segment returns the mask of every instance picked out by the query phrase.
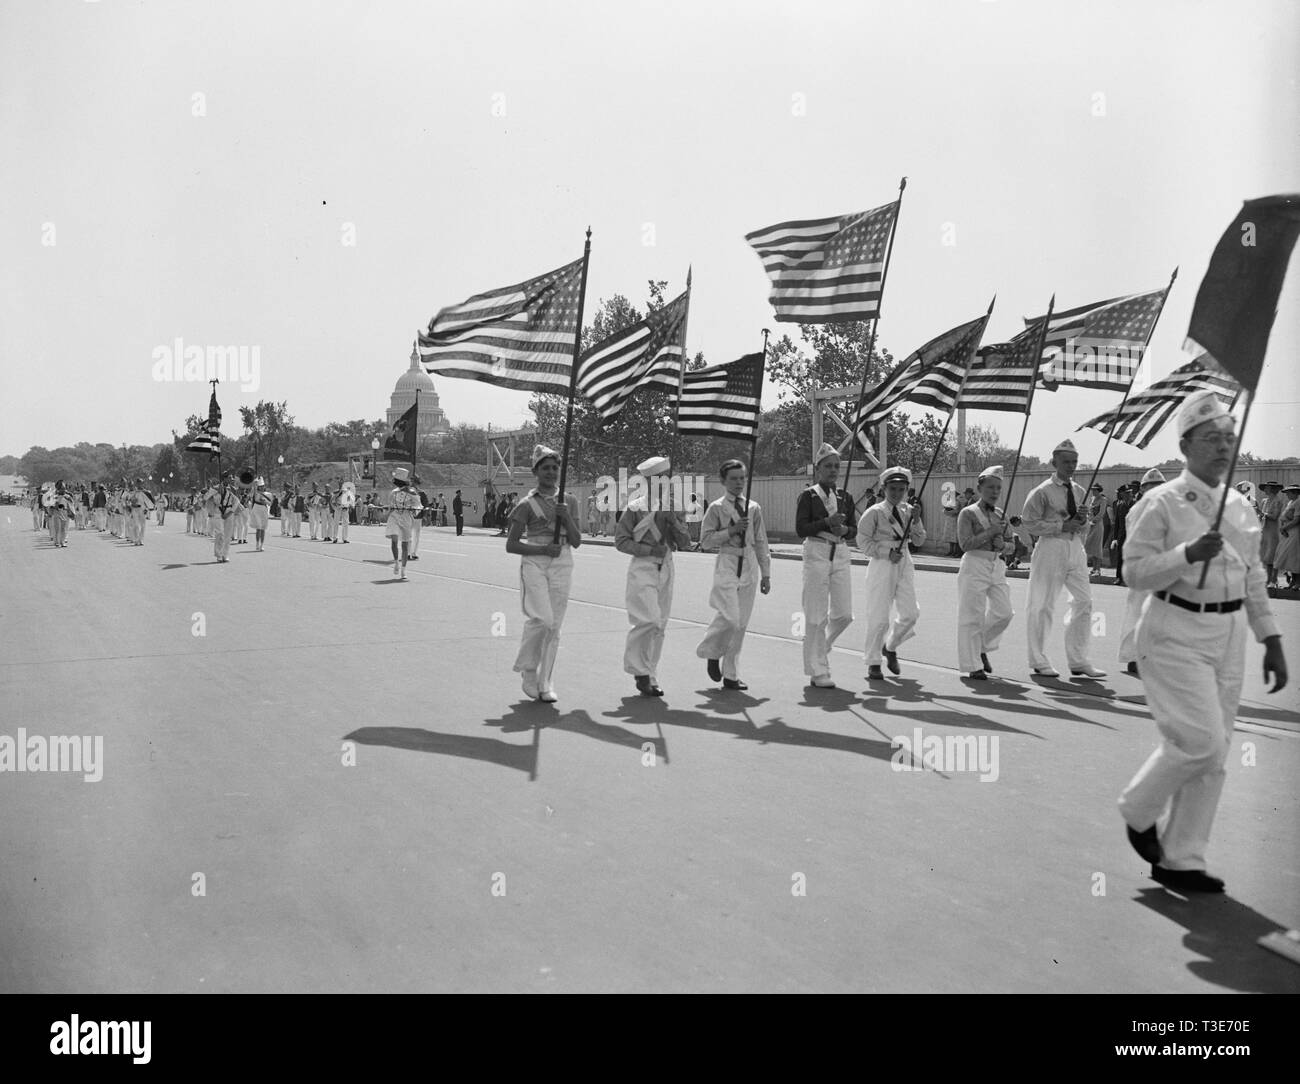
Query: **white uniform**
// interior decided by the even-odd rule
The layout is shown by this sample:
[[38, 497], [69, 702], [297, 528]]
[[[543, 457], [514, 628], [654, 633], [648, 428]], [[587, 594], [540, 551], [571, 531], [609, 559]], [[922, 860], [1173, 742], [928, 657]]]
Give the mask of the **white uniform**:
[[[1135, 588], [1130, 581], [1128, 585], [1124, 614], [1118, 651], [1118, 660], [1121, 666], [1126, 668], [1128, 664], [1137, 662], [1136, 631], [1140, 616], [1150, 592]], [[1136, 523], [1136, 514], [1141, 498], [1126, 513], [1125, 521], [1126, 539]]]
[[[529, 555], [521, 556], [521, 601], [525, 622], [520, 646], [513, 669], [521, 673], [536, 672], [539, 692], [554, 692], [552, 678], [562, 626], [569, 598], [573, 566], [572, 548], [565, 530], [560, 530], [561, 553], [556, 557]], [[554, 495], [542, 495], [534, 488], [517, 505], [510, 518], [524, 523], [522, 540], [535, 545], [551, 544], [554, 540], [558, 498]], [[577, 499], [572, 493], [566, 493], [565, 500], [575, 524], [578, 516]]]
[[770, 552], [761, 510], [757, 502], [750, 501], [748, 507], [749, 526], [745, 535], [743, 548], [728, 535], [728, 528], [741, 517], [734, 501], [744, 499], [725, 495], [710, 504], [701, 523], [700, 549], [718, 552], [709, 603], [717, 613], [695, 653], [701, 659], [721, 659], [721, 671], [725, 679], [738, 680], [738, 660], [761, 578], [770, 576]]
[[[657, 685], [657, 669], [671, 612], [674, 581], [673, 549], [690, 549], [690, 536], [673, 512], [665, 510], [650, 512], [646, 496], [639, 496], [631, 501], [617, 523], [615, 534], [615, 548], [631, 557], [626, 582], [626, 604], [631, 628], [627, 636], [624, 657], [624, 671], [634, 676], [647, 676]], [[667, 553], [661, 558], [650, 555], [652, 547], [660, 544], [667, 545]]]
[[[966, 674], [982, 669], [981, 653], [987, 654], [996, 651], [1002, 636], [1014, 617], [1002, 554], [1005, 542], [1002, 533], [980, 548], [970, 548], [973, 537], [998, 525], [980, 500], [960, 510], [957, 522], [957, 540], [963, 552], [958, 574], [958, 666]], [[1005, 524], [1004, 509], [995, 507], [994, 514]]]
[[[1090, 668], [1092, 597], [1088, 563], [1083, 541], [1086, 530], [1064, 535], [1061, 527], [1068, 517], [1067, 483], [1055, 474], [1031, 491], [1025, 502], [1022, 517], [1024, 526], [1038, 541], [1031, 556], [1028, 599], [1026, 615], [1029, 664], [1031, 668], [1051, 667], [1045, 651], [1047, 636], [1052, 626], [1056, 601], [1063, 586], [1069, 592], [1070, 601], [1065, 612], [1065, 643], [1068, 666], [1072, 670]], [[1078, 511], [1083, 509], [1086, 494], [1082, 486], [1070, 481]]]
[[[815, 484], [800, 495], [796, 513], [796, 531], [815, 531], [804, 536], [802, 570], [802, 606], [804, 618], [803, 661], [805, 674], [814, 677], [830, 677], [829, 652], [838, 638], [853, 622], [851, 548], [855, 540], [852, 497], [833, 487], [828, 491]], [[837, 513], [845, 514], [848, 533], [843, 536], [834, 535], [827, 520]]]
[[[926, 530], [912, 508], [904, 500], [895, 506], [884, 500], [866, 509], [857, 525], [857, 544], [869, 560], [866, 579], [866, 636], [864, 654], [867, 666], [879, 666], [883, 649], [894, 651], [913, 635], [920, 613], [915, 591], [913, 560], [904, 539], [920, 547], [925, 542]], [[897, 563], [890, 559], [891, 550], [900, 552]]]
[[[1204, 589], [1197, 586], [1203, 565], [1186, 562], [1185, 547], [1211, 529], [1224, 488], [1208, 486], [1184, 469], [1178, 478], [1149, 492], [1138, 504], [1124, 549], [1125, 573], [1130, 584], [1151, 592], [1136, 630], [1139, 673], [1162, 741], [1118, 799], [1121, 812], [1129, 826], [1141, 832], [1156, 823], [1163, 854], [1161, 866], [1174, 870], [1205, 870], [1204, 854], [1226, 773], [1225, 766], [1244, 675], [1247, 625], [1259, 642], [1278, 633], [1265, 588], [1266, 574], [1260, 559], [1261, 523], [1242, 495], [1230, 491], [1220, 528], [1224, 542], [1222, 553], [1211, 561]], [[1168, 600], [1175, 597], [1190, 604], [1236, 603], [1232, 612], [1193, 612]]]
[[307, 500], [309, 530], [311, 540], [317, 540], [320, 525], [322, 498], [317, 492], [313, 492]]

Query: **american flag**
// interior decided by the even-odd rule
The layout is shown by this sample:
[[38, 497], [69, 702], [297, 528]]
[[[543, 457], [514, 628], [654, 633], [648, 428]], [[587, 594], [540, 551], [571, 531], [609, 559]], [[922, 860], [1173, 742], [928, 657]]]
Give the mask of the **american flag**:
[[186, 446], [185, 452], [206, 453], [213, 457], [219, 456], [221, 451], [221, 438], [219, 430], [222, 414], [213, 388], [210, 399], [208, 420], [201, 427], [194, 440]]
[[1082, 424], [1078, 429], [1091, 428], [1110, 435], [1115, 439], [1144, 450], [1188, 395], [1205, 390], [1213, 390], [1230, 410], [1234, 404], [1242, 386], [1204, 359], [1199, 358], [1182, 366], [1166, 377], [1150, 385], [1145, 391], [1126, 400], [1118, 413], [1118, 422], [1113, 409]]
[[762, 351], [739, 358], [731, 363], [685, 372], [678, 414], [678, 432], [683, 435], [707, 436], [718, 435], [753, 441], [756, 437], [763, 377], [764, 357]]
[[595, 405], [604, 420], [611, 420], [618, 415], [633, 392], [642, 386], [654, 386], [659, 390], [677, 392], [684, 350], [684, 340], [690, 293], [686, 292], [631, 326], [608, 337], [584, 353], [579, 360], [576, 382], [581, 393]]
[[760, 257], [773, 285], [770, 297], [778, 322], [835, 323], [871, 319], [879, 314], [885, 255], [900, 203], [896, 201], [867, 212], [814, 220], [785, 222], [745, 235]]
[[475, 295], [463, 303], [442, 309], [430, 322], [427, 334], [419, 333], [417, 349], [427, 372], [480, 381], [517, 390], [567, 394], [576, 339], [584, 259], [580, 260], [525, 282]]
[[1050, 363], [1042, 368], [1041, 377], [1045, 387], [1064, 382], [1086, 387], [1124, 391], [1131, 386], [1147, 341], [1162, 308], [1169, 289], [1165, 287], [1155, 291], [1115, 298], [1052, 315], [1044, 345], [1043, 360]]
[[958, 408], [1026, 413], [1038, 364], [1037, 347], [1044, 324], [1041, 317], [1008, 343], [991, 345], [980, 349], [973, 360], [956, 404]]
[[885, 420], [900, 402], [908, 401], [950, 412], [954, 408], [961, 385], [989, 318], [987, 314], [954, 328], [929, 341], [897, 366], [891, 375], [867, 396], [853, 416], [861, 439], [864, 435], [861, 430]]

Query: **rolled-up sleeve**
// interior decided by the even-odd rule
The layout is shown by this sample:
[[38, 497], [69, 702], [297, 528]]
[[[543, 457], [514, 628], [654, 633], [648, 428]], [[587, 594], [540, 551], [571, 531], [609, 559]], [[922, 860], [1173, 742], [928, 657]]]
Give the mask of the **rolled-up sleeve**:
[[755, 553], [757, 557], [762, 577], [770, 577], [771, 568], [770, 549], [766, 531], [764, 517], [761, 507], [756, 507], [751, 522], [752, 539]]

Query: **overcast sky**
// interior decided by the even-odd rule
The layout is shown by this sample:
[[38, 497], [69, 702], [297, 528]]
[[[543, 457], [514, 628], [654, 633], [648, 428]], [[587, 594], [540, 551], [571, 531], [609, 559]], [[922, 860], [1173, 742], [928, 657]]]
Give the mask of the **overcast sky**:
[[[643, 305], [647, 278], [667, 278], [674, 294], [695, 265], [688, 345], [718, 363], [756, 349], [772, 321], [766, 276], [744, 233], [786, 219], [860, 211], [894, 199], [901, 175], [909, 177], [884, 298], [879, 340], [898, 356], [999, 299], [986, 342], [1008, 338], [1056, 292], [1059, 308], [1159, 287], [1182, 266], [1143, 367], [1144, 382], [1177, 367], [1197, 287], [1214, 246], [1245, 198], [1300, 190], [1296, 72], [1300, 69], [1300, 6], [1290, 0], [952, 0], [933, 2], [407, 2], [51, 0], [0, 6], [0, 365], [0, 454], [85, 441], [156, 443], [207, 404], [206, 385], [154, 381], [155, 348], [174, 343], [260, 347], [260, 388], [220, 387], [228, 434], [238, 431], [236, 406], [285, 399], [300, 425], [382, 416], [419, 328], [443, 305], [544, 272], [580, 256], [585, 226], [594, 229], [587, 308], [618, 291]], [[1292, 262], [1245, 447], [1267, 456], [1300, 455], [1300, 273]], [[435, 377], [449, 420], [515, 427], [528, 421], [527, 394]], [[1040, 454], [1083, 420], [1119, 402], [1119, 393], [1071, 390], [1037, 398], [1025, 449]], [[1147, 464], [1177, 454], [1169, 432], [1144, 452], [1114, 444], [1109, 458]], [[971, 413], [1015, 447], [1021, 416]], [[1089, 431], [1075, 436], [1084, 460], [1095, 458], [1104, 438]]]

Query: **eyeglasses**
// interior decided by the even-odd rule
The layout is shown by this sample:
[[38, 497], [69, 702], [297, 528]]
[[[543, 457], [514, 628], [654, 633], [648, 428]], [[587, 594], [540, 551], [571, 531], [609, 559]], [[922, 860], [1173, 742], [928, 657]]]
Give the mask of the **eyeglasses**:
[[1236, 441], [1236, 435], [1231, 433], [1220, 433], [1200, 436], [1193, 439], [1192, 443], [1198, 444], [1205, 447], [1230, 447], [1234, 445]]

